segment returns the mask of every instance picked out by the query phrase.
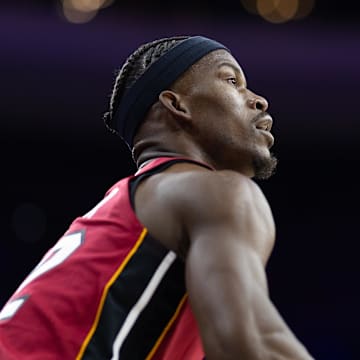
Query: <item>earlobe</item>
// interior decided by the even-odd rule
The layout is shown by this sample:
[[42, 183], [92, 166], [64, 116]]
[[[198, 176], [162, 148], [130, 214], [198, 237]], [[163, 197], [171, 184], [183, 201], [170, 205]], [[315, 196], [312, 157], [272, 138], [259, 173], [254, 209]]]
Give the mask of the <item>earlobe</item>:
[[168, 110], [174, 115], [178, 117], [180, 117], [188, 119], [191, 117], [189, 109], [187, 105], [180, 95], [175, 92], [171, 90], [165, 90], [161, 92], [159, 96], [159, 100], [163, 106], [165, 106], [167, 110]]

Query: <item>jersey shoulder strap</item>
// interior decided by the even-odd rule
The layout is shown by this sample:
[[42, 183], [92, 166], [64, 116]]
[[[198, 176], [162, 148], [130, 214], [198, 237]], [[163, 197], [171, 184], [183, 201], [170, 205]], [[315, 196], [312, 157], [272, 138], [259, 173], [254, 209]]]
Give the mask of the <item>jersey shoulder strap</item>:
[[155, 172], [160, 172], [166, 168], [174, 164], [174, 163], [183, 162], [188, 162], [203, 166], [209, 169], [214, 170], [214, 168], [207, 164], [190, 158], [184, 157], [160, 157], [149, 161], [149, 162], [145, 163], [145, 165], [139, 168], [139, 169], [135, 174], [135, 176], [138, 176], [150, 170], [156, 170], [154, 169], [160, 170]]
[[183, 157], [160, 157], [155, 159], [151, 160], [139, 169], [130, 180], [129, 184], [130, 194], [130, 198], [131, 204], [133, 209], [135, 209], [134, 204], [134, 199], [136, 190], [141, 181], [155, 174], [159, 173], [163, 171], [172, 165], [176, 163], [184, 162], [193, 163], [202, 166], [211, 170], [216, 170], [208, 164], [189, 158]]

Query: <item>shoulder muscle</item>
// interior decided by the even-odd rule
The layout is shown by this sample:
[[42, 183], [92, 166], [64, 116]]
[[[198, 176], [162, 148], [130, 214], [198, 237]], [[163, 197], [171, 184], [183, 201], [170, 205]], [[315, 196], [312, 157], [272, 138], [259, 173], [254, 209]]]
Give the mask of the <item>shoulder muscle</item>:
[[177, 192], [173, 194], [176, 211], [183, 222], [192, 239], [196, 239], [195, 234], [199, 231], [221, 231], [226, 233], [230, 232], [244, 235], [238, 238], [251, 241], [255, 245], [254, 241], [258, 238], [265, 239], [273, 238], [275, 230], [271, 210], [265, 197], [255, 182], [248, 178], [240, 174], [230, 171], [220, 171], [218, 172], [206, 172], [194, 174], [185, 174], [178, 188]]

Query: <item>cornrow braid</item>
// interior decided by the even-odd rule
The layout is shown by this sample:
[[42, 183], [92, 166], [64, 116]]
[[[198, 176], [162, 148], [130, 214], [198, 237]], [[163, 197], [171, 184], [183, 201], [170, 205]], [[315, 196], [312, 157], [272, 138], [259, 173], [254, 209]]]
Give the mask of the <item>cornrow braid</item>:
[[104, 115], [104, 122], [108, 130], [115, 134], [119, 135], [116, 126], [114, 116], [117, 108], [126, 90], [132, 86], [141, 75], [145, 72], [148, 67], [173, 47], [183, 40], [189, 38], [189, 36], [173, 36], [175, 37], [162, 38], [142, 45], [127, 58], [124, 64], [118, 72], [116, 76], [115, 81], [110, 99], [109, 110]]

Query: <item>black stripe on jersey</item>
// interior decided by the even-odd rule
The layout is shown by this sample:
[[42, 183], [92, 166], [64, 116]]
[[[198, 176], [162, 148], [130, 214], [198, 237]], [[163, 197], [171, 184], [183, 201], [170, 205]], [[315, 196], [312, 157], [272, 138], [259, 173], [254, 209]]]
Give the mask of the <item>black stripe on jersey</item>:
[[[142, 243], [109, 289], [100, 317], [98, 325], [92, 337], [83, 354], [82, 360], [100, 360], [111, 359], [113, 344], [129, 313], [143, 293], [157, 269], [170, 251], [153, 239], [147, 234]], [[182, 262], [176, 259], [163, 278], [148, 305], [137, 319], [122, 345], [119, 358], [123, 360], [143, 360], [151, 350], [164, 328], [170, 320], [185, 292], [184, 275], [184, 266]], [[144, 329], [145, 322], [148, 326], [150, 320], [150, 327]]]
[[147, 306], [141, 314], [128, 336], [123, 345], [120, 354], [119, 359], [144, 360], [151, 351], [165, 328], [173, 316], [179, 304], [183, 298], [186, 292], [184, 278], [184, 266], [183, 262], [179, 260], [175, 260], [164, 277]]

